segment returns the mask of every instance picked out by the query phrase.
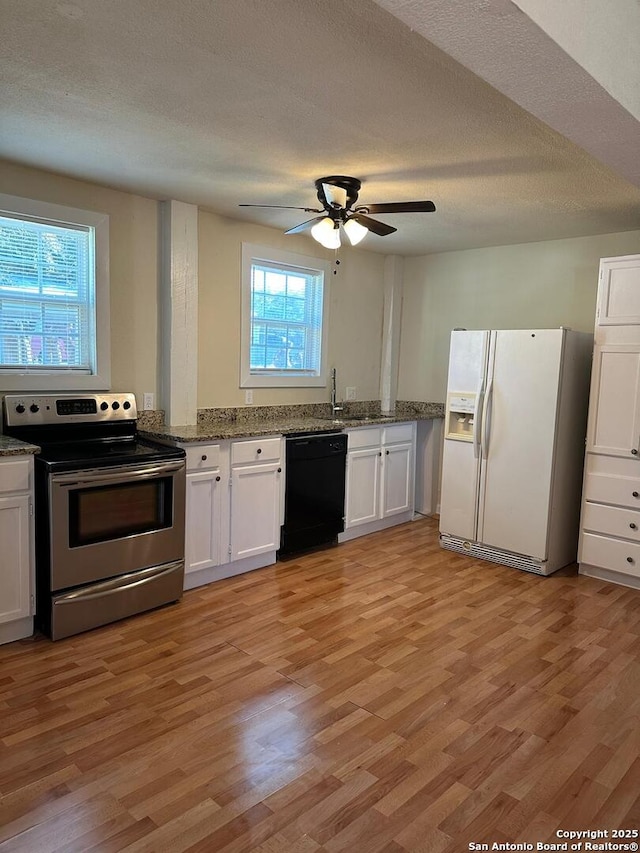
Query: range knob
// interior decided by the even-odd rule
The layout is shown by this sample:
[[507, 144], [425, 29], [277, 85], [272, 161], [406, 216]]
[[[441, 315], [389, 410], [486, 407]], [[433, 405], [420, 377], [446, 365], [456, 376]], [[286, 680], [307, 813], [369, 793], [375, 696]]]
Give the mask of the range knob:
[[107, 402], [103, 401], [100, 405], [100, 409], [105, 412], [108, 408], [109, 407]]
[[25, 412], [25, 406], [21, 403], [17, 405], [15, 411], [19, 414], [21, 414]]
[[131, 407], [131, 403], [129, 401], [125, 401], [123, 404], [123, 409], [127, 410]]
[[119, 402], [115, 401], [112, 404], [112, 409], [115, 410], [119, 409], [120, 407], [120, 406]]
[[37, 404], [33, 403], [34, 404], [31, 404], [29, 408], [32, 413], [36, 413], [39, 411], [39, 407]]

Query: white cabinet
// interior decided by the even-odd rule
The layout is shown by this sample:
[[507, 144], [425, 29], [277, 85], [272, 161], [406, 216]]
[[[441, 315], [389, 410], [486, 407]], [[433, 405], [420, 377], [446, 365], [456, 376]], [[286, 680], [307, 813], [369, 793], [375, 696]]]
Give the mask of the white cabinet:
[[[367, 439], [371, 437], [374, 441], [372, 446], [348, 451], [347, 460], [345, 498], [345, 523], [347, 528], [372, 522], [378, 518], [379, 507], [380, 461], [381, 453], [379, 441], [375, 441], [374, 437], [367, 435]], [[351, 441], [351, 432], [348, 437]], [[379, 429], [374, 432], [379, 433]]]
[[640, 344], [609, 344], [594, 347], [587, 446], [589, 452], [627, 457], [638, 457], [640, 446]]
[[348, 430], [348, 445], [345, 508], [345, 532], [338, 537], [341, 542], [409, 520], [413, 517], [414, 494], [415, 438], [415, 422], [384, 426], [374, 426]]
[[185, 547], [185, 575], [218, 565], [222, 562], [221, 545], [223, 496], [227, 486], [222, 480], [221, 457], [221, 448], [218, 444], [187, 448], [186, 528], [187, 532]]
[[9, 642], [33, 634], [33, 592], [34, 588], [33, 565], [33, 524], [32, 507], [33, 457], [27, 456], [0, 458], [0, 538], [2, 554], [0, 560], [2, 568], [0, 572], [0, 642]]
[[580, 573], [640, 589], [640, 545], [638, 533], [640, 526], [640, 255], [601, 260], [591, 389], [579, 551]]
[[250, 465], [243, 465], [232, 468], [231, 483], [231, 516], [230, 557], [232, 561], [275, 551], [279, 548], [280, 532], [280, 494], [281, 466], [276, 463], [261, 463]]
[[274, 563], [279, 544], [282, 509], [282, 437], [225, 441], [212, 445], [196, 444], [186, 446], [187, 464], [186, 537], [185, 585], [187, 589]]
[[599, 285], [598, 292], [596, 325], [602, 327], [640, 325], [640, 290], [638, 286], [639, 266], [639, 255], [602, 259], [600, 266]]
[[382, 460], [382, 497], [381, 516], [384, 518], [406, 512], [413, 509], [413, 485], [414, 445], [411, 441], [398, 444], [384, 445]]

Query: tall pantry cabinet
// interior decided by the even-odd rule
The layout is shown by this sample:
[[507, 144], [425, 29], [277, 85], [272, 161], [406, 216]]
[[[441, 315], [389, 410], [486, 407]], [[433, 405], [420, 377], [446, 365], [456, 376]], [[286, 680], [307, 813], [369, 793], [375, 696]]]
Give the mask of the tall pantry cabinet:
[[588, 425], [579, 553], [580, 573], [640, 589], [640, 255], [601, 259], [600, 267]]

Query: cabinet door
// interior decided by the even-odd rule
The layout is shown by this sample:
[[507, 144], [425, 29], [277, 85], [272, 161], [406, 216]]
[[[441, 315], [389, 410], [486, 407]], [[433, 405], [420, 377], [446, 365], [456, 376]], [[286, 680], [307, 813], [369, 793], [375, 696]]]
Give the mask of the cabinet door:
[[413, 503], [413, 448], [412, 443], [403, 443], [383, 448], [382, 501], [381, 514], [383, 518], [411, 510]]
[[620, 258], [602, 260], [600, 274], [600, 283], [598, 295], [597, 320], [598, 325], [640, 325], [640, 256], [628, 256]]
[[2, 545], [2, 570], [0, 574], [0, 623], [8, 622], [32, 615], [31, 592], [30, 535], [30, 514], [29, 497], [24, 495], [12, 497], [0, 497], [0, 541]]
[[379, 516], [379, 492], [381, 460], [381, 452], [379, 447], [349, 451], [347, 458], [345, 506], [345, 525], [347, 529], [362, 524], [377, 520]]
[[591, 452], [624, 457], [631, 459], [640, 457], [640, 357], [640, 345], [614, 345], [596, 346], [594, 356], [587, 441], [587, 449]]
[[187, 474], [186, 509], [186, 546], [185, 573], [196, 571], [221, 564], [223, 556], [221, 545], [221, 493], [222, 486], [220, 469], [213, 469], [205, 471]]
[[232, 561], [277, 550], [280, 544], [280, 505], [281, 469], [278, 463], [243, 466], [232, 469], [231, 478], [231, 532], [230, 557]]

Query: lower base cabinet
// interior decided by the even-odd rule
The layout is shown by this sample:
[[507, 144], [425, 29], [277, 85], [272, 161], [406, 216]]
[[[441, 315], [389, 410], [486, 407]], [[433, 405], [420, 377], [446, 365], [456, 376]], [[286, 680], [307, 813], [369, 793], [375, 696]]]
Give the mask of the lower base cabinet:
[[34, 605], [32, 484], [33, 480], [33, 457], [13, 456], [0, 460], [0, 539], [2, 554], [0, 560], [2, 569], [0, 573], [0, 643], [9, 642], [29, 636], [33, 633], [33, 621]]
[[279, 542], [283, 508], [282, 475], [283, 441], [279, 436], [260, 439], [226, 441], [209, 445], [186, 445], [187, 473], [185, 590], [197, 586], [274, 563]]
[[339, 537], [339, 541], [345, 541], [410, 520], [413, 516], [414, 506], [415, 430], [415, 421], [393, 425], [365, 427], [347, 430], [348, 442], [345, 511], [345, 531]]
[[640, 589], [640, 463], [634, 458], [629, 459], [592, 453], [588, 453], [586, 458], [581, 525], [578, 560], [581, 574]]

